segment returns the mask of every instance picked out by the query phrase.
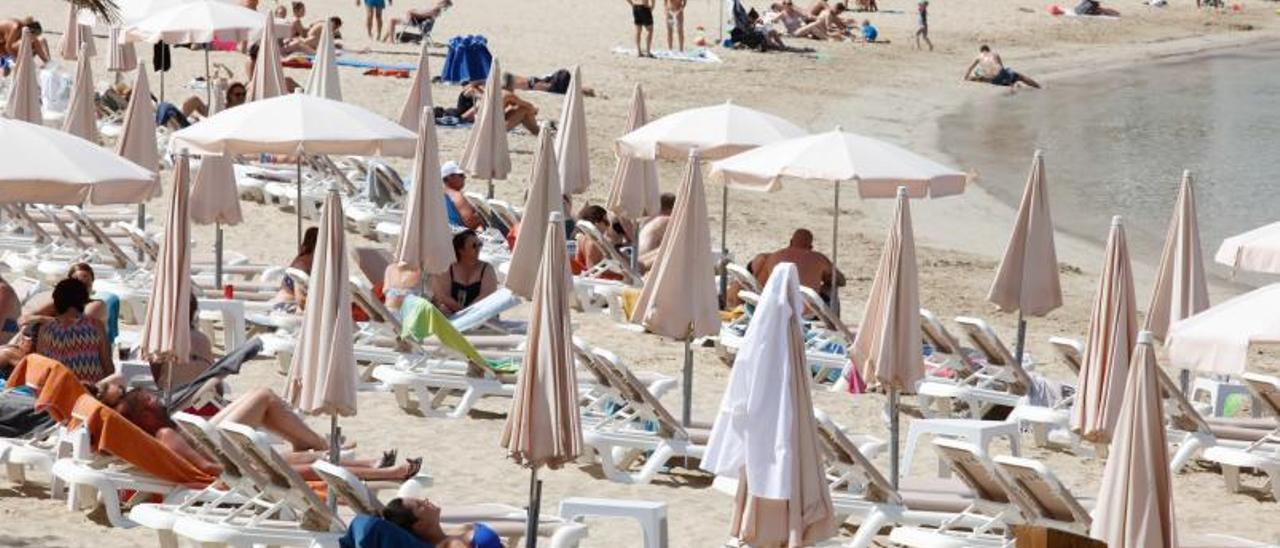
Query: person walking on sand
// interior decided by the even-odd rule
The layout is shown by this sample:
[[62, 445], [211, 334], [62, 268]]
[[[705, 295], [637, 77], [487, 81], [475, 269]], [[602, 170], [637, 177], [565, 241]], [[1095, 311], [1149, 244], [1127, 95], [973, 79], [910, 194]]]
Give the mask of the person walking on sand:
[[674, 50], [673, 43], [673, 29], [678, 38], [679, 51], [683, 52], [685, 48], [684, 17], [684, 10], [687, 4], [687, 0], [665, 0], [666, 24], [668, 50]]
[[928, 0], [919, 0], [918, 5], [918, 27], [915, 33], [915, 49], [921, 49], [920, 43], [922, 39], [928, 47], [929, 51], [933, 51], [934, 47], [928, 35]]
[[[633, 20], [635, 27], [635, 37], [637, 56], [654, 58], [651, 50], [653, 35], [653, 12], [655, 0], [623, 0], [632, 7]], [[641, 37], [642, 31], [646, 33], [644, 48], [641, 48]]]
[[[372, 39], [376, 40], [383, 35], [383, 11], [386, 6], [392, 3], [392, 0], [356, 0], [356, 6], [359, 7], [362, 1], [366, 9], [366, 27], [367, 35]], [[374, 24], [376, 20], [376, 26], [377, 34], [374, 34]]]

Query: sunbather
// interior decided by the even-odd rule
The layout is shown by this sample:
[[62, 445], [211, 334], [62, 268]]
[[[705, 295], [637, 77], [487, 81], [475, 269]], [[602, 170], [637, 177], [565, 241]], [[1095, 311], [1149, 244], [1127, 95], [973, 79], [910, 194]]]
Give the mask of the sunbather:
[[[326, 20], [314, 23], [301, 36], [284, 40], [281, 53], [286, 56], [299, 53], [309, 55], [314, 55], [318, 47], [323, 33], [324, 25], [329, 24], [334, 40], [341, 39], [342, 19], [333, 15]], [[335, 49], [342, 49], [341, 45], [335, 42]]]
[[[313, 431], [291, 410], [286, 402], [268, 389], [258, 388], [243, 395], [217, 414], [211, 421], [216, 424], [225, 420], [270, 432], [291, 445], [293, 451], [284, 456], [306, 480], [319, 480], [309, 464], [324, 457], [330, 446], [324, 437]], [[100, 401], [111, 406], [128, 420], [206, 473], [217, 474], [222, 471], [217, 464], [189, 445], [165, 410], [160, 397], [144, 389], [136, 388], [126, 392], [117, 385], [110, 385], [98, 393]], [[344, 460], [341, 464], [362, 479], [373, 481], [407, 479], [416, 475], [421, 468], [421, 459], [408, 459], [399, 466], [394, 466], [395, 454], [391, 450], [378, 461], [357, 459]]]
[[410, 27], [430, 29], [434, 23], [443, 13], [447, 9], [452, 6], [452, 0], [437, 0], [434, 5], [429, 8], [417, 9], [412, 8], [408, 10], [404, 18], [391, 18], [386, 32], [381, 37], [381, 41], [390, 42], [395, 40], [397, 26], [401, 25]]
[[[566, 94], [572, 82], [572, 74], [568, 69], [560, 68], [544, 76], [527, 77], [508, 73], [503, 74], [504, 90], [527, 90], [558, 94]], [[583, 95], [593, 98], [596, 94], [594, 89], [588, 86], [582, 86]]]
[[482, 243], [474, 231], [467, 230], [454, 235], [452, 243], [457, 261], [443, 273], [431, 276], [433, 304], [446, 314], [454, 314], [496, 291], [498, 284], [494, 268], [479, 257]]
[[1081, 0], [1079, 4], [1074, 9], [1075, 15], [1088, 16], [1109, 16], [1116, 17], [1120, 16], [1120, 12], [1114, 9], [1103, 7], [1099, 0]]
[[767, 25], [781, 25], [783, 29], [788, 36], [793, 36], [806, 22], [802, 13], [796, 8], [791, 0], [773, 3], [770, 7], [770, 11], [763, 16], [763, 22]]
[[503, 544], [497, 533], [484, 524], [478, 522], [461, 526], [446, 533], [441, 524], [441, 508], [427, 499], [421, 499], [405, 497], [391, 500], [383, 509], [381, 517], [399, 526], [431, 546], [438, 548], [502, 548]]
[[[533, 104], [518, 97], [514, 91], [502, 90], [503, 98], [504, 117], [507, 129], [511, 130], [518, 126], [522, 126], [532, 134], [537, 135], [539, 131], [536, 117], [538, 110]], [[460, 93], [457, 100], [456, 115], [459, 120], [469, 123], [474, 123], [480, 111], [481, 100], [486, 92], [483, 81], [475, 81], [466, 85]]]
[[152, 363], [152, 370], [153, 378], [158, 386], [170, 386], [168, 376], [171, 368], [174, 374], [172, 386], [180, 386], [190, 383], [211, 367], [215, 360], [212, 343], [208, 337], [198, 329], [198, 300], [193, 293], [190, 297], [190, 311], [189, 315], [190, 337], [190, 356], [185, 360], [175, 364], [167, 364]]
[[[295, 290], [293, 278], [286, 276], [283, 281], [280, 289], [272, 300], [275, 309], [290, 312], [296, 312], [305, 307], [305, 294]], [[306, 231], [298, 253], [292, 260], [289, 267], [300, 270], [305, 273], [310, 273], [318, 236], [318, 227], [310, 227]]]
[[[823, 254], [813, 250], [813, 235], [808, 229], [797, 229], [793, 234], [787, 247], [778, 250], [767, 255], [758, 269], [752, 271], [755, 275], [761, 286], [765, 285], [773, 269], [780, 263], [787, 262], [795, 264], [799, 272], [801, 284], [818, 292], [825, 300], [829, 298], [832, 265], [830, 260]], [[837, 285], [842, 287], [845, 283], [844, 274], [837, 272]]]
[[[186, 100], [181, 107], [181, 112], [189, 121], [198, 118], [207, 118], [209, 115], [209, 110], [202, 97], [194, 95]], [[247, 98], [247, 88], [245, 84], [240, 82], [231, 82], [227, 87], [225, 93], [224, 110], [244, 104]]]
[[642, 227], [639, 233], [638, 239], [639, 263], [642, 270], [647, 272], [653, 265], [657, 258], [659, 249], [665, 234], [675, 202], [675, 195], [671, 193], [663, 193], [660, 197], [660, 209], [658, 214], [647, 221]]
[[0, 275], [0, 344], [6, 344], [18, 333], [19, 327], [18, 321], [22, 314], [21, 301], [13, 287]]
[[10, 19], [0, 20], [0, 72], [7, 77], [15, 65], [20, 47], [23, 28], [29, 30], [33, 44], [32, 53], [43, 63], [48, 63], [50, 58], [48, 45], [42, 36], [43, 32], [41, 24], [32, 17], [27, 17], [22, 19]]
[[844, 3], [838, 3], [816, 15], [814, 21], [802, 27], [796, 31], [795, 36], [820, 40], [842, 40], [847, 33], [849, 25], [839, 16], [848, 9]]
[[446, 212], [451, 225], [466, 228], [472, 230], [483, 230], [486, 226], [484, 218], [471, 204], [464, 192], [467, 176], [466, 174], [455, 161], [448, 161], [441, 165], [441, 174], [446, 200]]
[[290, 21], [290, 34], [289, 38], [297, 38], [305, 36], [308, 26], [302, 21], [306, 14], [306, 7], [304, 3], [300, 1], [293, 1], [291, 4], [292, 18]]
[[55, 315], [41, 321], [36, 337], [35, 352], [64, 364], [82, 381], [97, 382], [109, 375], [114, 368], [105, 325], [95, 318], [84, 313], [89, 300], [89, 292], [84, 284], [79, 280], [68, 278], [59, 282], [55, 287], [52, 295]]
[[1028, 77], [1005, 66], [1000, 56], [985, 45], [980, 46], [979, 54], [966, 69], [964, 79], [972, 81], [986, 82], [999, 86], [1015, 87], [1019, 82], [1037, 89], [1041, 87], [1038, 83]]

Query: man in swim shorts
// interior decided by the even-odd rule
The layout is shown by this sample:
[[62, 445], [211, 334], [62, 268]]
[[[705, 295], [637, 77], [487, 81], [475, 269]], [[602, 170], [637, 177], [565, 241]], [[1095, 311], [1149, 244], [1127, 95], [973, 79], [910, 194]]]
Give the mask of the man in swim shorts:
[[982, 45], [977, 56], [966, 70], [964, 77], [967, 80], [985, 82], [999, 86], [1012, 87], [1020, 83], [1039, 89], [1040, 85], [1032, 79], [1009, 68], [1004, 65], [999, 55], [991, 50], [988, 45]]
[[[390, 0], [356, 0], [356, 6], [359, 7], [362, 1], [366, 9], [366, 30], [369, 37], [375, 40], [383, 35], [383, 18], [382, 14], [385, 7], [393, 2]], [[376, 26], [377, 34], [374, 34], [374, 23], [376, 20]]]
[[[633, 22], [635, 26], [635, 38], [637, 55], [641, 57], [654, 57], [651, 50], [653, 35], [653, 12], [655, 0], [623, 0], [632, 7]], [[643, 30], [646, 34], [645, 47], [641, 49], [641, 34]]]

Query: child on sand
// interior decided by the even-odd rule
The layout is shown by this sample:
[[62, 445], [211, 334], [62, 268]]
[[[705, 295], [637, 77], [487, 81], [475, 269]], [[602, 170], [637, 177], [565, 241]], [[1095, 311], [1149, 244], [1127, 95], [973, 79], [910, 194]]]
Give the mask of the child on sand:
[[[655, 0], [623, 0], [632, 7], [633, 20], [635, 27], [635, 38], [637, 55], [641, 57], [654, 57], [651, 51], [653, 30], [653, 12]], [[646, 32], [645, 47], [641, 49], [641, 35], [642, 31]]]
[[684, 10], [688, 0], [665, 0], [667, 40], [668, 50], [674, 50], [673, 41], [673, 28], [678, 37], [678, 41], [679, 51], [683, 52], [685, 48], [684, 29]]
[[[392, 3], [392, 0], [356, 0], [356, 6], [359, 7], [362, 1], [366, 9], [366, 27], [367, 35], [372, 39], [382, 36], [383, 30], [383, 11], [386, 6]], [[376, 20], [376, 26], [377, 34], [374, 34], [374, 23]]]
[[920, 50], [920, 42], [922, 38], [927, 45], [929, 50], [933, 51], [934, 47], [928, 36], [928, 0], [919, 0], [918, 5], [918, 11], [919, 17], [917, 30], [915, 34], [915, 48]]

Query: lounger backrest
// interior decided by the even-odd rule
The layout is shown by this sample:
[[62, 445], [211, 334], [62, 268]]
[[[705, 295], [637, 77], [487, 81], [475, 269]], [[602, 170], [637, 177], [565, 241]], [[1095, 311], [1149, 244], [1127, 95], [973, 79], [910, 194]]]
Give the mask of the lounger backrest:
[[1184, 431], [1211, 434], [1212, 430], [1210, 426], [1185, 396], [1178, 385], [1171, 379], [1163, 368], [1155, 367], [1158, 382], [1162, 389], [1163, 395], [1174, 407], [1170, 419], [1172, 426]]
[[935, 451], [950, 468], [971, 490], [976, 497], [982, 500], [999, 504], [1011, 504], [1013, 486], [1008, 483], [993, 467], [992, 463], [980, 454], [977, 447], [971, 444], [943, 438], [937, 438], [932, 441]]
[[372, 162], [369, 167], [372, 171], [374, 184], [378, 185], [386, 191], [389, 196], [393, 197], [393, 201], [400, 202], [406, 194], [405, 186], [403, 180], [397, 172], [385, 163], [379, 162]]
[[352, 256], [355, 260], [357, 267], [369, 282], [375, 286], [383, 283], [386, 269], [394, 258], [387, 250], [379, 247], [359, 246], [354, 249]]
[[181, 433], [194, 442], [204, 455], [216, 461], [222, 467], [222, 479], [230, 484], [241, 485], [253, 483], [253, 478], [247, 467], [242, 468], [243, 460], [230, 456], [224, 448], [221, 438], [211, 424], [200, 417], [183, 412], [175, 413], [173, 418]]
[[137, 249], [141, 249], [148, 258], [153, 261], [157, 260], [159, 252], [157, 243], [134, 224], [125, 222], [117, 222], [112, 224], [112, 226], [124, 232], [129, 238]]
[[41, 205], [36, 207], [55, 227], [61, 236], [71, 242], [76, 246], [82, 249], [90, 249], [89, 244], [82, 239], [78, 234], [71, 230], [57, 214], [56, 210], [49, 206]]
[[659, 400], [650, 393], [647, 387], [626, 368], [618, 368], [616, 370], [621, 386], [628, 399], [632, 400], [632, 404], [643, 409], [643, 412], [658, 423], [658, 434], [663, 437], [678, 439], [689, 439], [688, 433], [668, 411]]
[[804, 286], [800, 286], [801, 293], [809, 309], [815, 313], [823, 322], [828, 328], [838, 332], [850, 343], [856, 338], [856, 334], [834, 314], [818, 293], [811, 288]]
[[929, 310], [922, 308], [920, 310], [922, 332], [926, 342], [930, 344], [939, 353], [958, 356], [962, 356], [961, 346], [936, 316]]
[[290, 267], [285, 269], [284, 275], [291, 280], [294, 286], [294, 290], [304, 296], [308, 293], [309, 279], [308, 273], [296, 268]]
[[1255, 395], [1255, 399], [1263, 405], [1263, 409], [1280, 421], [1280, 378], [1250, 373], [1246, 373], [1241, 377], [1250, 390]]
[[1014, 489], [1015, 496], [1013, 502], [1023, 511], [1025, 518], [1042, 524], [1046, 520], [1059, 523], [1070, 524], [1086, 529], [1092, 521], [1089, 513], [1049, 469], [1037, 461], [1015, 457], [997, 456], [994, 460], [999, 470], [1006, 475]]
[[301, 522], [304, 529], [316, 531], [329, 531], [342, 526], [340, 520], [306, 483], [283, 457], [272, 448], [269, 439], [264, 435], [245, 425], [227, 422], [219, 424], [220, 432], [259, 467], [270, 472], [271, 484], [295, 509], [303, 514]]
[[1012, 377], [1011, 381], [1012, 387], [1011, 391], [1016, 394], [1026, 394], [1033, 382], [1030, 376], [1014, 358], [1008, 349], [991, 328], [984, 320], [970, 317], [958, 317], [954, 320], [960, 325], [974, 346], [986, 356], [989, 364], [1008, 368]]
[[842, 463], [851, 467], [861, 480], [857, 483], [863, 487], [863, 498], [871, 502], [902, 505], [901, 496], [888, 480], [879, 470], [843, 432], [830, 418], [825, 412], [815, 406], [814, 415], [819, 427], [818, 432], [826, 453], [834, 457]]
[[97, 223], [79, 208], [74, 206], [68, 206], [64, 209], [69, 213], [76, 224], [89, 232], [96, 242], [106, 248], [115, 260], [118, 266], [122, 268], [133, 268], [137, 266], [132, 257], [121, 249], [110, 236], [105, 233]]
[[743, 266], [729, 261], [725, 266], [726, 271], [732, 281], [737, 282], [741, 288], [757, 294], [761, 292], [761, 288], [758, 280]]
[[597, 384], [603, 387], [612, 387], [613, 383], [608, 372], [597, 362], [585, 342], [574, 336], [571, 346], [572, 351], [577, 363], [583, 367], [596, 381]]
[[29, 216], [24, 207], [18, 204], [3, 204], [3, 210], [13, 217], [19, 220], [22, 225], [31, 231], [34, 239], [38, 243], [44, 243], [49, 242], [53, 239], [42, 227]]
[[1083, 346], [1078, 340], [1059, 337], [1051, 337], [1049, 341], [1059, 355], [1071, 370], [1073, 374], [1078, 375], [1083, 366]]
[[849, 465], [854, 464], [853, 452], [857, 451], [857, 447], [834, 421], [823, 411], [815, 407], [814, 414], [818, 427], [819, 436], [825, 452], [831, 459], [843, 464]]
[[585, 236], [604, 252], [611, 264], [612, 270], [624, 277], [624, 282], [630, 285], [639, 285], [643, 284], [643, 278], [631, 268], [630, 260], [620, 253], [613, 244], [606, 239], [595, 226], [585, 222], [574, 223], [574, 229]]
[[336, 497], [359, 514], [372, 515], [380, 515], [383, 505], [361, 480], [345, 468], [325, 461], [317, 461], [312, 464], [312, 469], [325, 483], [329, 491]]

